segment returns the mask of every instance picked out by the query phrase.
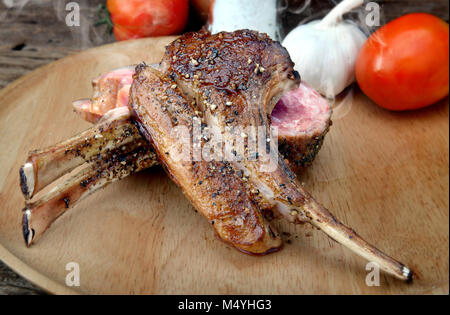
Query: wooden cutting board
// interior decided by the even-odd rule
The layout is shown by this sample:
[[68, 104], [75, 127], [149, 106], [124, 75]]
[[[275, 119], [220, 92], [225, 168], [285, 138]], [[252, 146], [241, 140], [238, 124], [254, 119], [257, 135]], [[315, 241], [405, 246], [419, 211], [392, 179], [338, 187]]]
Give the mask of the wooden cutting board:
[[[110, 186], [85, 200], [58, 220], [46, 234], [31, 248], [26, 248], [22, 239], [21, 220], [24, 201], [20, 191], [18, 171], [29, 150], [44, 147], [65, 139], [89, 127], [72, 112], [70, 101], [91, 96], [91, 79], [108, 70], [142, 61], [153, 63], [161, 58], [165, 46], [173, 38], [157, 38], [118, 43], [97, 48], [60, 60], [26, 75], [0, 92], [0, 204], [0, 258], [12, 268], [39, 286], [54, 293], [213, 294], [340, 294], [449, 293], [449, 112], [448, 99], [430, 108], [409, 113], [391, 113], [376, 106], [355, 88], [335, 104], [334, 124], [315, 163], [301, 178], [309, 190], [343, 222], [353, 227], [363, 236], [391, 255], [413, 268], [417, 275], [416, 281], [409, 285], [382, 274], [380, 287], [366, 287], [366, 262], [310, 226], [296, 226], [281, 222], [274, 222], [284, 234], [286, 245], [282, 251], [265, 257], [253, 257], [238, 252], [217, 239], [207, 221], [193, 209], [177, 187], [168, 179], [160, 168], [149, 170]], [[80, 287], [65, 286], [66, 264], [76, 262], [80, 267]]]

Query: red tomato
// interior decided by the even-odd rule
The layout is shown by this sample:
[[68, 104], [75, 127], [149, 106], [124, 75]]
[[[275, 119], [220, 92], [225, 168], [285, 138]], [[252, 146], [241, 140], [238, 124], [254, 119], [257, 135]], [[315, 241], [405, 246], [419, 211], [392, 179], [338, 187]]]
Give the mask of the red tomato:
[[170, 35], [180, 33], [184, 28], [188, 19], [189, 7], [189, 0], [107, 0], [107, 8], [111, 15], [111, 19], [114, 25], [114, 34], [117, 40], [125, 40], [135, 38]]
[[364, 93], [380, 106], [394, 111], [411, 110], [429, 106], [445, 97], [449, 92], [449, 25], [438, 18], [428, 14], [416, 13], [403, 16], [382, 27], [371, 36], [363, 47], [359, 55], [356, 66], [356, 75], [358, 83]]

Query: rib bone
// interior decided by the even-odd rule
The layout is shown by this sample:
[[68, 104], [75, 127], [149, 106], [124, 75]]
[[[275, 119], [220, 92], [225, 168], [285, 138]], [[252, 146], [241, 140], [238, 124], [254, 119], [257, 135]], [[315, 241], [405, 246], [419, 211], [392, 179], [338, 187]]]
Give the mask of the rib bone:
[[109, 112], [102, 120], [99, 124], [78, 135], [49, 148], [30, 152], [27, 162], [20, 170], [20, 180], [22, 192], [27, 200], [31, 199], [38, 192], [57, 179], [73, 170], [77, 167], [88, 161], [94, 160], [99, 158], [99, 154], [103, 154], [119, 146], [134, 142], [138, 145], [146, 145], [146, 143], [139, 134], [136, 128], [129, 120], [129, 112], [128, 108], [122, 107]]
[[29, 246], [44, 233], [57, 218], [80, 201], [95, 192], [111, 183], [122, 179], [132, 174], [153, 166], [156, 164], [156, 156], [149, 146], [141, 146], [131, 142], [116, 149], [109, 152], [104, 158], [84, 164], [78, 172], [62, 183], [56, 186], [49, 192], [36, 201], [27, 204], [23, 215], [23, 233], [27, 247]]

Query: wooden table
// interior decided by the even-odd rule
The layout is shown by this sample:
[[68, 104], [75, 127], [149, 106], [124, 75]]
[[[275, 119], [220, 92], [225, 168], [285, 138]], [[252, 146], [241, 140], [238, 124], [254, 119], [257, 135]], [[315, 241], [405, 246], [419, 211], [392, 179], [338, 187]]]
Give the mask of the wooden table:
[[[96, 20], [97, 5], [105, 1], [97, 0], [90, 1], [79, 0], [81, 11], [81, 27], [69, 28], [65, 23], [65, 1], [37, 0], [31, 0], [23, 8], [7, 8], [8, 1], [0, 1], [0, 88], [4, 87], [16, 79], [28, 72], [58, 59], [91, 47], [113, 42], [115, 38], [105, 33], [105, 26], [93, 27]], [[444, 0], [422, 1], [378, 1], [384, 5], [384, 21], [388, 21], [395, 17], [408, 12], [417, 11], [424, 11], [433, 12], [448, 21], [448, 1]], [[44, 294], [44, 292], [17, 274], [0, 261], [0, 294]], [[289, 12], [283, 15], [286, 29], [291, 28], [311, 12], [306, 10], [302, 17]], [[314, 10], [325, 10], [331, 6], [331, 1], [314, 1]], [[290, 0], [291, 6], [300, 5], [304, 1]], [[190, 25], [190, 29], [195, 29], [196, 25]]]

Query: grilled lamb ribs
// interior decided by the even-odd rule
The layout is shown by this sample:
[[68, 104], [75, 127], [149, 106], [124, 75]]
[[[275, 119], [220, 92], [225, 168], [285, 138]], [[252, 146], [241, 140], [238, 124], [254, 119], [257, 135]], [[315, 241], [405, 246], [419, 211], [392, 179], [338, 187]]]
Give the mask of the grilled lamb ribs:
[[[258, 254], [274, 251], [281, 245], [279, 238], [262, 214], [271, 212], [293, 223], [310, 223], [366, 259], [379, 264], [380, 268], [400, 279], [410, 280], [412, 273], [407, 267], [386, 255], [363, 240], [351, 229], [347, 228], [305, 191], [283, 157], [272, 145], [277, 140], [270, 133], [271, 113], [281, 94], [298, 86], [300, 79], [293, 70], [293, 65], [286, 50], [265, 35], [250, 31], [241, 31], [213, 35], [203, 31], [185, 35], [168, 46], [163, 60], [157, 69], [143, 65], [138, 66], [134, 77], [129, 102], [133, 115], [131, 121], [135, 122], [142, 136], [148, 140], [168, 174], [181, 188], [193, 205], [210, 220], [218, 234], [225, 240], [240, 250]], [[229, 162], [217, 161], [186, 161], [181, 163], [173, 155], [173, 146], [177, 147], [177, 138], [170, 134], [174, 124], [183, 124], [191, 134], [193, 117], [210, 127], [220, 131], [224, 138], [230, 138], [229, 128], [243, 126], [263, 126], [268, 136], [266, 142], [269, 164], [277, 166], [271, 171], [267, 171], [260, 159], [246, 159]], [[29, 235], [32, 228], [29, 222], [33, 217], [26, 214], [24, 220], [24, 235]], [[320, 137], [315, 135], [316, 148], [320, 147]], [[28, 173], [36, 173], [33, 164]]]
[[[132, 86], [131, 94], [133, 107], [141, 133], [152, 143], [160, 161], [167, 173], [182, 190], [185, 195], [191, 202], [209, 221], [222, 239], [243, 251], [255, 254], [265, 254], [280, 248], [281, 244], [279, 237], [264, 219], [260, 210], [264, 206], [262, 202], [254, 198], [251, 188], [248, 182], [243, 181], [236, 168], [230, 163], [219, 161], [210, 161], [178, 158], [179, 152], [183, 152], [183, 142], [179, 140], [179, 135], [172, 132], [175, 126], [182, 126], [188, 128], [188, 135], [193, 134], [194, 122], [202, 123], [202, 117], [195, 114], [195, 109], [173, 81], [163, 74], [150, 67], [141, 67], [135, 77], [135, 82]], [[201, 139], [203, 144], [207, 140]]]
[[[94, 95], [92, 99], [84, 99], [73, 102], [74, 109], [83, 119], [96, 125], [77, 136], [45, 149], [30, 152], [27, 163], [21, 169], [21, 185], [24, 196], [28, 200], [52, 182], [85, 163], [90, 165], [89, 175], [80, 171], [54, 189], [51, 194], [46, 194], [35, 202], [28, 202], [24, 216], [24, 230], [27, 234], [26, 241], [28, 246], [38, 239], [57, 218], [84, 198], [113, 182], [124, 178], [142, 170], [159, 164], [154, 151], [141, 136], [130, 119], [128, 106], [129, 90], [136, 67], [124, 67], [109, 72], [93, 80]], [[272, 115], [273, 125], [279, 128], [279, 150], [287, 158], [290, 168], [297, 172], [311, 164], [320, 148], [325, 135], [331, 123], [331, 108], [325, 99], [304, 83], [299, 88], [286, 94], [277, 105]], [[123, 147], [133, 142], [143, 147], [138, 157], [127, 157], [126, 150], [119, 158], [109, 152], [116, 147]], [[129, 165], [126, 172], [112, 171], [106, 172], [98, 165], [108, 165], [111, 159], [126, 159]], [[89, 184], [84, 186], [80, 195], [78, 185], [86, 179], [76, 179], [83, 174], [90, 177]], [[63, 197], [64, 199], [71, 202], [62, 202]], [[151, 65], [156, 68], [160, 65]]]
[[[280, 153], [270, 145], [275, 139], [271, 136], [270, 114], [283, 93], [298, 87], [300, 79], [293, 69], [293, 64], [286, 50], [278, 43], [273, 41], [266, 35], [244, 30], [231, 33], [220, 33], [213, 36], [207, 32], [188, 33], [168, 46], [160, 67], [161, 72], [175, 83], [173, 86], [181, 90], [187, 100], [202, 113], [204, 121], [209, 127], [220, 130], [225, 139], [232, 138], [230, 130], [242, 126], [264, 126], [267, 132], [267, 146], [270, 147], [269, 162], [258, 159], [245, 158], [231, 162], [233, 167], [239, 170], [243, 180], [248, 181], [253, 189], [259, 192], [260, 198], [270, 205], [276, 214], [293, 223], [309, 223], [317, 227], [334, 239], [368, 260], [378, 263], [381, 269], [405, 281], [412, 276], [408, 268], [381, 252], [365, 241], [351, 229], [342, 224], [304, 189], [293, 172], [289, 169]], [[152, 115], [151, 111], [171, 107], [173, 113], [180, 113], [186, 110], [177, 103], [169, 102], [162, 95], [154, 96], [146, 83], [156, 70], [148, 71], [146, 67], [139, 67], [132, 85], [130, 105], [142, 133], [153, 145], [162, 162], [175, 182], [179, 184], [185, 193], [194, 183], [181, 182], [178, 176], [184, 177], [176, 171], [177, 165], [160, 149], [161, 141], [157, 115]], [[267, 164], [277, 166], [273, 169], [267, 168]]]
[[[297, 173], [312, 163], [321, 147], [331, 124], [331, 117], [332, 111], [328, 102], [317, 92], [302, 82], [298, 89], [289, 92], [280, 99], [271, 115], [273, 125], [279, 129], [279, 151], [290, 163], [290, 168]], [[121, 107], [128, 107], [128, 94], [134, 72], [134, 67], [123, 67], [104, 74], [93, 81], [94, 96], [91, 100], [87, 99], [79, 100], [73, 103], [74, 110], [85, 120], [96, 124], [110, 109]], [[151, 65], [157, 68], [158, 65]]]

